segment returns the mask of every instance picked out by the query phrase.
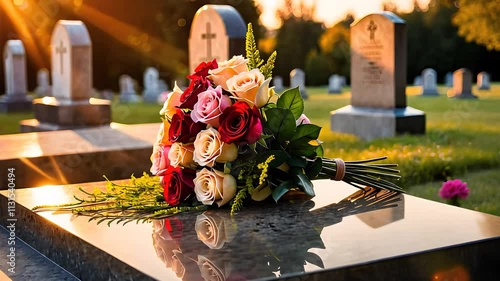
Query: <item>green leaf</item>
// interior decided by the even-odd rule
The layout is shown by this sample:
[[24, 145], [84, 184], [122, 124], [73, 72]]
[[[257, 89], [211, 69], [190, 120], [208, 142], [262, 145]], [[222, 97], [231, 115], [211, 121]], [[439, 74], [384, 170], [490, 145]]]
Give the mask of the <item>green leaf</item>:
[[297, 185], [301, 191], [305, 192], [307, 195], [311, 196], [315, 196], [314, 189], [313, 185], [309, 178], [301, 171], [297, 174], [296, 175], [298, 179], [297, 184]]
[[291, 142], [302, 138], [307, 140], [308, 143], [308, 141], [318, 139], [320, 132], [322, 128], [316, 125], [312, 124], [302, 124], [298, 126], [297, 127], [293, 136], [290, 140]]
[[280, 108], [289, 109], [292, 113], [296, 121], [300, 116], [301, 116], [304, 110], [304, 102], [300, 94], [298, 87], [287, 90], [282, 94], [281, 94], [277, 102], [277, 107]]
[[305, 158], [300, 156], [291, 156], [288, 160], [287, 162], [289, 165], [290, 166], [296, 167], [305, 168], [307, 164], [307, 162]]
[[302, 156], [309, 157], [313, 157], [317, 156], [316, 152], [317, 148], [317, 146], [313, 146], [303, 141], [298, 140], [293, 142], [292, 142], [288, 145], [287, 150], [291, 155]]
[[304, 257], [304, 260], [312, 264], [324, 269], [325, 268], [322, 260], [317, 254], [309, 252], [307, 252]]
[[317, 157], [324, 157], [324, 151], [322, 145], [321, 145], [317, 147], [316, 151]]
[[290, 155], [284, 151], [282, 150], [269, 150], [259, 154], [256, 163], [262, 163], [266, 161], [269, 157], [269, 156], [274, 155], [274, 159], [268, 164], [270, 168], [275, 168], [281, 165], [287, 161], [290, 157]]
[[267, 120], [266, 125], [270, 129], [277, 140], [282, 141], [286, 141], [293, 137], [295, 130], [295, 120], [293, 115], [291, 111], [287, 109], [279, 108], [271, 108], [266, 111], [266, 116]]
[[306, 174], [309, 179], [315, 179], [319, 174], [322, 168], [322, 159], [323, 158], [319, 157], [313, 162], [308, 162], [308, 164], [305, 169]]
[[272, 195], [273, 199], [277, 202], [281, 197], [289, 191], [289, 189], [293, 187], [294, 185], [293, 181], [285, 181], [279, 185], [273, 190]]

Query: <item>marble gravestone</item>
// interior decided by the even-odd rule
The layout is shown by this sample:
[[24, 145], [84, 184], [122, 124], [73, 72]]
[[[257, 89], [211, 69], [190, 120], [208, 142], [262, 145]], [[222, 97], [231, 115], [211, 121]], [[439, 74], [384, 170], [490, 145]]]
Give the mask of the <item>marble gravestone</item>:
[[280, 93], [284, 90], [283, 79], [281, 76], [276, 76], [271, 80], [273, 81], [274, 89], [276, 93]]
[[480, 72], [477, 76], [477, 88], [480, 90], [490, 90], [490, 75], [486, 72]]
[[27, 111], [32, 109], [32, 101], [31, 97], [27, 96], [27, 79], [26, 68], [25, 49], [21, 40], [8, 40], [5, 45], [4, 50], [4, 64], [5, 84], [6, 92], [4, 96], [0, 98], [0, 112], [6, 112]]
[[153, 103], [157, 103], [158, 97], [161, 93], [159, 77], [159, 73], [157, 69], [153, 67], [147, 67], [144, 73], [143, 82], [144, 89], [143, 94], [143, 98], [144, 102]]
[[342, 83], [341, 77], [339, 75], [335, 74], [334, 74], [329, 77], [328, 93], [341, 93]]
[[331, 112], [331, 131], [353, 134], [365, 140], [369, 140], [377, 138], [390, 137], [403, 133], [420, 134], [425, 133], [425, 113], [407, 105], [405, 89], [406, 85], [406, 22], [391, 12], [382, 12], [368, 15], [351, 24], [351, 105], [339, 109]]
[[415, 77], [413, 83], [414, 86], [422, 86], [422, 77], [423, 76], [419, 75]]
[[307, 99], [308, 97], [305, 84], [306, 77], [305, 76], [305, 72], [301, 69], [295, 68], [297, 69], [293, 69], [290, 73], [290, 88], [294, 88], [299, 87], [300, 93], [303, 99]]
[[92, 98], [93, 91], [92, 84], [92, 42], [85, 24], [80, 21], [59, 20], [55, 26], [51, 39], [51, 70], [53, 97], [47, 97], [33, 100], [33, 107], [36, 120], [27, 120], [21, 121], [21, 131], [24, 132], [61, 130], [103, 126], [109, 126], [111, 119], [111, 112], [110, 101], [96, 98]]
[[136, 90], [136, 83], [133, 78], [126, 74], [122, 74], [119, 78], [119, 81], [120, 95], [119, 99], [121, 103], [135, 103], [140, 102], [140, 98], [137, 94], [135, 88]]
[[457, 69], [453, 74], [453, 87], [451, 90], [451, 97], [457, 98], [474, 99], [478, 97], [472, 93], [472, 75], [471, 71], [465, 68]]
[[242, 17], [234, 7], [227, 5], [203, 5], [196, 13], [192, 22], [188, 44], [189, 46], [189, 70], [191, 74], [201, 62], [216, 60], [220, 62], [230, 59], [234, 55], [241, 55], [245, 54], [245, 38], [247, 29]]
[[[16, 268], [18, 280], [31, 280], [30, 276], [47, 276], [46, 270], [35, 261], [40, 253], [81, 280], [310, 280], [496, 280], [499, 273], [500, 221], [499, 217], [410, 196], [371, 188], [360, 190], [346, 183], [327, 180], [314, 180], [315, 197], [310, 200], [282, 198], [278, 204], [271, 201], [249, 204], [232, 216], [227, 206], [203, 212], [190, 212], [151, 222], [122, 224], [89, 222], [87, 217], [60, 212], [46, 211], [34, 213], [31, 209], [35, 206], [74, 202], [73, 195], [85, 196], [78, 188], [88, 191], [104, 187], [106, 182], [18, 189], [15, 194], [16, 242], [24, 241], [39, 252], [27, 256], [15, 254], [19, 263], [26, 262], [25, 266]], [[11, 223], [7, 206], [10, 191], [4, 189], [0, 194], [0, 224], [6, 228]], [[0, 228], [1, 238], [10, 234], [4, 228]], [[0, 262], [4, 260], [7, 253], [0, 256]]]
[[50, 73], [48, 69], [44, 68], [41, 69], [37, 71], [37, 86], [35, 89], [35, 95], [38, 97], [52, 96], [52, 88], [50, 84]]
[[430, 68], [428, 68], [423, 70], [421, 75], [422, 79], [422, 91], [421, 95], [424, 96], [438, 96], [439, 94], [437, 90], [437, 74], [435, 70]]
[[453, 85], [453, 73], [449, 72], [448, 71], [445, 75], [445, 83], [446, 87], [452, 87]]

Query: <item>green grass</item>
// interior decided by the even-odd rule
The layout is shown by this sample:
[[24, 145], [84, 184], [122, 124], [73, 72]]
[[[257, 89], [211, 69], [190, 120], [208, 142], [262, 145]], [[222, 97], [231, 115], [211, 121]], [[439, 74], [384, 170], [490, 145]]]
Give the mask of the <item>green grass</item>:
[[[330, 132], [330, 112], [350, 103], [350, 91], [346, 88], [342, 94], [328, 95], [326, 87], [308, 88], [309, 99], [305, 103], [305, 114], [316, 124], [323, 127], [320, 139], [324, 141], [325, 155], [329, 157], [338, 157], [348, 160], [354, 160], [385, 155], [389, 157], [389, 162], [399, 163], [402, 177], [399, 183], [409, 194], [425, 197], [433, 200], [437, 200], [437, 191], [444, 179], [470, 177], [469, 187], [477, 186], [482, 188], [477, 193], [486, 195], [467, 199], [472, 204], [464, 203], [465, 207], [499, 215], [500, 209], [499, 199], [489, 195], [494, 193], [500, 180], [495, 171], [499, 174], [500, 158], [500, 84], [495, 83], [490, 91], [475, 91], [479, 96], [479, 100], [460, 100], [446, 97], [447, 87], [438, 87], [441, 95], [437, 97], [419, 97], [417, 87], [407, 87], [408, 105], [424, 111], [426, 115], [426, 135], [406, 135], [370, 141], [362, 141], [352, 135]], [[112, 106], [113, 122], [132, 124], [160, 122], [158, 113], [162, 106], [153, 104], [120, 104], [115, 101]], [[18, 120], [32, 118], [32, 114], [0, 114], [0, 134], [18, 133]]]

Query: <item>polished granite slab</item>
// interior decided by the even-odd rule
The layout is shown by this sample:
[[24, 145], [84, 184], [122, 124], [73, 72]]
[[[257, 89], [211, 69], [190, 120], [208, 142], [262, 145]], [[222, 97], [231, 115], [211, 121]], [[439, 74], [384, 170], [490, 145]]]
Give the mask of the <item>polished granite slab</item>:
[[142, 175], [142, 171], [148, 171], [151, 164], [149, 159], [159, 126], [157, 123], [149, 124], [127, 125], [114, 123], [107, 127], [47, 132], [16, 134], [0, 136], [0, 189], [7, 189], [8, 177], [2, 174], [9, 168], [15, 168], [16, 180], [16, 187], [31, 187], [55, 184], [65, 184], [95, 181], [102, 181], [105, 174], [109, 179], [116, 179], [129, 178], [131, 174]]
[[[254, 204], [230, 218], [228, 208], [199, 213], [183, 214], [153, 223], [118, 225], [95, 224], [84, 217], [79, 217], [66, 213], [43, 212], [33, 213], [30, 209], [37, 205], [69, 203], [78, 186], [86, 188], [102, 187], [103, 183], [92, 183], [81, 185], [53, 186], [16, 190], [17, 236], [82, 280], [201, 280], [205, 277], [219, 276], [221, 280], [271, 280], [278, 277], [293, 280], [331, 280], [335, 278], [353, 280], [492, 280], [500, 274], [498, 266], [500, 242], [500, 217], [442, 204], [406, 195], [370, 190], [360, 191], [344, 183], [321, 180], [314, 182], [317, 197], [309, 201], [291, 197], [287, 202]], [[6, 191], [0, 191], [2, 225], [6, 224]]]

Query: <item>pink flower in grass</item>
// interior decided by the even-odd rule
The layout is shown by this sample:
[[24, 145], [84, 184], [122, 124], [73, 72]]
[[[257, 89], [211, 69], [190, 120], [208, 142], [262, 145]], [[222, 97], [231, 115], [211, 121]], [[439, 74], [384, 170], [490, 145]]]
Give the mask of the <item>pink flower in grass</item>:
[[439, 191], [439, 195], [441, 198], [449, 200], [450, 199], [466, 199], [469, 193], [469, 188], [467, 188], [467, 183], [462, 181], [458, 179], [453, 179], [455, 180], [449, 180], [443, 183], [442, 187]]

